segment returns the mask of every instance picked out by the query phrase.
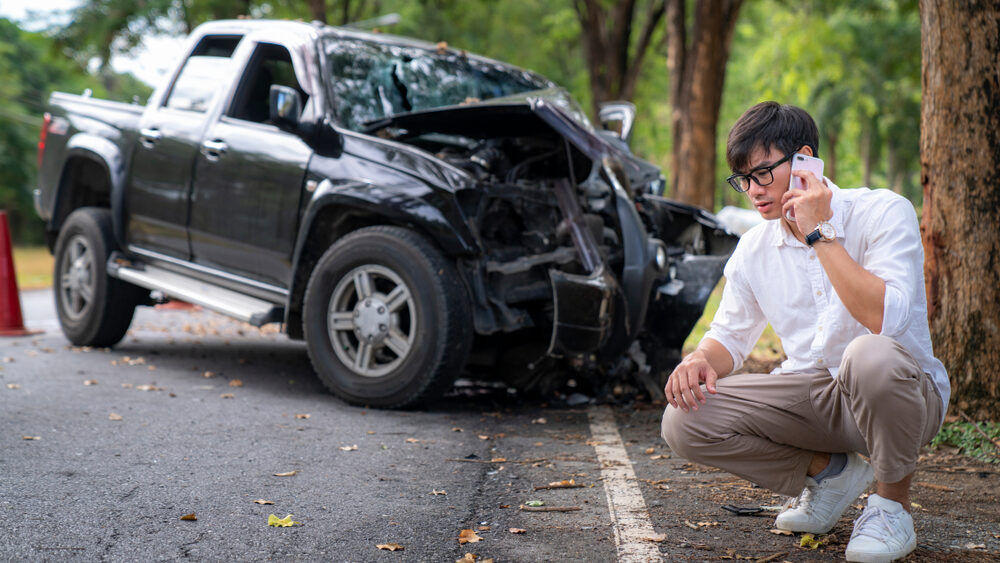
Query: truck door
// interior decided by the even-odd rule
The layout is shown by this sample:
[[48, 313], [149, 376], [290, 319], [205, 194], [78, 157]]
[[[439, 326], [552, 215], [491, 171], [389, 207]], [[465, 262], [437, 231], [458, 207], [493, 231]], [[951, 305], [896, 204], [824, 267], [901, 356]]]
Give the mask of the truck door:
[[240, 40], [240, 36], [206, 36], [196, 46], [164, 98], [151, 103], [140, 122], [126, 195], [127, 215], [127, 237], [130, 246], [184, 260], [191, 258], [187, 233], [192, 166], [201, 142], [208, 114], [229, 83], [231, 56]]
[[190, 221], [190, 237], [193, 262], [240, 275], [281, 288], [289, 288], [291, 281], [292, 257], [298, 219], [298, 211], [307, 165], [313, 151], [298, 135], [284, 131], [269, 123], [269, 94], [271, 85], [277, 84], [297, 88], [307, 108], [307, 95], [297, 81], [289, 51], [283, 46], [272, 43], [258, 43], [250, 57], [231, 102], [218, 120], [210, 124], [204, 135], [195, 159]]

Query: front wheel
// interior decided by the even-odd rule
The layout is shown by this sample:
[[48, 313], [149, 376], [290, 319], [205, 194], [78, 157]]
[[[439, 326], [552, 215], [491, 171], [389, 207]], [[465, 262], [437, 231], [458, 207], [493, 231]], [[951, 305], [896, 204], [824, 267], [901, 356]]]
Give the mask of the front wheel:
[[353, 404], [390, 408], [404, 407], [438, 396], [449, 388], [464, 365], [471, 342], [471, 311], [466, 291], [453, 263], [429, 242], [415, 232], [403, 228], [378, 226], [362, 229], [346, 236], [330, 248], [317, 263], [306, 290], [304, 305], [305, 338], [312, 363], [324, 385], [339, 397]]
[[106, 269], [108, 257], [115, 247], [109, 210], [100, 208], [81, 208], [71, 214], [61, 228], [55, 247], [55, 260], [53, 282], [57, 311], [63, 332], [74, 345], [83, 346], [108, 347], [118, 343], [124, 336], [131, 322], [135, 307], [148, 293], [137, 286], [109, 277]]

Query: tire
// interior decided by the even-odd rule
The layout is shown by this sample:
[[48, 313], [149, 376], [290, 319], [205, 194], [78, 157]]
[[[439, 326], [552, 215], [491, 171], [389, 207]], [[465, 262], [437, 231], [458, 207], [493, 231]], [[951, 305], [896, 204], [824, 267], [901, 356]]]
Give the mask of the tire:
[[454, 264], [429, 242], [415, 232], [397, 227], [378, 226], [361, 229], [346, 236], [328, 249], [316, 265], [306, 289], [304, 304], [304, 333], [310, 359], [321, 381], [333, 393], [351, 404], [386, 408], [400, 408], [413, 405], [438, 397], [450, 388], [466, 361], [472, 340], [471, 311], [468, 295]]
[[110, 211], [100, 208], [80, 208], [71, 214], [61, 228], [55, 246], [55, 262], [53, 280], [57, 313], [64, 334], [76, 346], [111, 347], [123, 338], [132, 320], [135, 308], [148, 294], [144, 289], [107, 276], [107, 260], [116, 246], [112, 232]]

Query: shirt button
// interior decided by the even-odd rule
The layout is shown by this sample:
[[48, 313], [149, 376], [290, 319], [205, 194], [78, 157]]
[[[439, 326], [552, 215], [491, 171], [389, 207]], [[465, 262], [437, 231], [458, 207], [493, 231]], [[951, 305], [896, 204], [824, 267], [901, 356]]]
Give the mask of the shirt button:
[[809, 256], [809, 260], [813, 260], [815, 259], [815, 255], [814, 254], [810, 254]]
[[817, 362], [817, 364], [822, 365], [824, 363], [823, 359], [818, 359]]
[[820, 332], [824, 329], [823, 328], [822, 326], [818, 326], [817, 329], [818, 332]]
[[822, 295], [822, 291], [818, 290], [817, 289], [816, 294], [817, 296], [821, 296]]

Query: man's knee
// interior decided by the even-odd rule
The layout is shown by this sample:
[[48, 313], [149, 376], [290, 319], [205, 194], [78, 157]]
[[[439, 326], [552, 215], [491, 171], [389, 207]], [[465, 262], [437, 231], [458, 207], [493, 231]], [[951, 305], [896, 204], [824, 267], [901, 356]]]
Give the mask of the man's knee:
[[694, 445], [698, 440], [695, 424], [695, 412], [686, 413], [678, 408], [667, 406], [665, 410], [661, 426], [661, 435], [670, 448], [672, 452], [686, 459], [691, 459], [695, 451]]
[[868, 334], [855, 338], [845, 349], [838, 378], [849, 387], [867, 394], [876, 394], [903, 378], [907, 378], [900, 370], [900, 365], [905, 368], [901, 371], [906, 372], [907, 360], [905, 350], [893, 339], [882, 335]]

